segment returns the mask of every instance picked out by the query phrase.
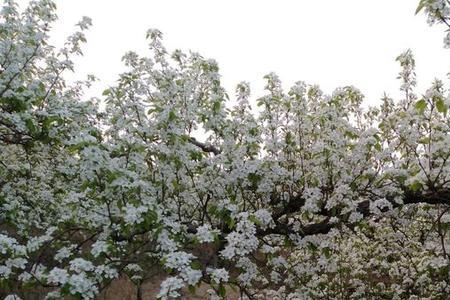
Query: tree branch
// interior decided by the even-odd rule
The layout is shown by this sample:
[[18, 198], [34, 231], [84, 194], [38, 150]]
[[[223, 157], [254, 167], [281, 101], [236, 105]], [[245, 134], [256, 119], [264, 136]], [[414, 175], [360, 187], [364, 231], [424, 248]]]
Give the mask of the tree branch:
[[220, 150], [215, 147], [211, 145], [208, 145], [204, 143], [198, 141], [194, 138], [193, 137], [189, 137], [188, 141], [192, 144], [200, 148], [201, 148], [201, 150], [208, 153], [213, 153], [214, 155], [218, 155], [222, 152]]
[[[268, 228], [264, 230], [258, 229], [257, 233], [259, 236], [263, 236], [271, 234], [277, 234], [286, 235], [295, 233], [303, 237], [305, 236], [319, 234], [326, 234], [339, 223], [329, 223], [329, 215], [325, 220], [315, 224], [310, 224], [303, 227], [298, 231], [294, 230], [292, 225], [288, 225], [286, 220], [282, 222], [278, 221], [285, 215], [299, 212], [306, 200], [299, 196], [291, 199], [286, 205], [279, 209], [274, 211], [273, 218], [276, 224], [274, 228]], [[450, 205], [450, 190], [447, 189], [438, 191], [432, 191], [423, 193], [419, 192], [415, 192], [409, 189], [404, 189], [402, 200], [403, 200], [403, 205], [394, 201], [394, 197], [387, 197], [387, 199], [395, 209], [404, 205], [424, 203], [433, 205], [438, 204]], [[358, 204], [356, 211], [362, 214], [366, 218], [374, 214], [370, 210], [370, 200], [365, 200]], [[383, 208], [381, 212], [387, 212], [389, 208]]]

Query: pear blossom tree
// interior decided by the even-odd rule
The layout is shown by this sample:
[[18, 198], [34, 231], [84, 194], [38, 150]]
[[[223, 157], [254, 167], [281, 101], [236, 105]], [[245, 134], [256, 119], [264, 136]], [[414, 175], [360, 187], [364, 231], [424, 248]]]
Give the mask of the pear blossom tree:
[[[287, 299], [445, 299], [450, 291], [450, 136], [449, 89], [442, 80], [435, 80], [422, 95], [416, 91], [415, 61], [410, 49], [398, 57], [401, 98], [395, 100], [385, 95], [380, 105], [366, 109], [361, 106], [364, 97], [357, 88], [349, 86], [336, 89], [331, 95], [324, 94], [317, 85], [298, 82], [285, 92], [277, 75], [272, 73], [264, 77], [266, 93], [262, 98], [252, 99], [249, 84], [242, 81], [231, 96], [221, 85], [218, 63], [193, 52], [169, 51], [163, 46], [161, 31], [149, 29], [147, 36], [151, 53], [147, 58], [130, 51], [122, 57], [127, 69], [98, 99], [86, 99], [83, 92], [96, 79], [92, 76], [71, 85], [64, 80], [64, 73], [74, 70], [73, 58], [80, 54], [85, 32], [92, 22], [84, 17], [61, 50], [47, 43], [51, 26], [57, 17], [55, 4], [49, 0], [33, 1], [21, 12], [14, 1], [6, 0], [0, 15], [0, 295], [9, 299], [26, 299], [28, 291], [43, 287], [47, 299], [93, 299], [122, 274], [139, 286], [148, 278], [148, 270], [158, 266], [167, 277], [161, 285], [159, 299], [180, 299], [183, 286], [192, 291], [202, 282], [210, 284], [212, 298], [227, 298], [227, 286], [238, 291], [243, 299], [256, 299], [263, 294], [270, 298]], [[450, 2], [441, 0], [421, 0], [417, 9], [426, 13], [430, 22], [449, 25]], [[215, 253], [207, 258], [202, 251], [205, 246]]]

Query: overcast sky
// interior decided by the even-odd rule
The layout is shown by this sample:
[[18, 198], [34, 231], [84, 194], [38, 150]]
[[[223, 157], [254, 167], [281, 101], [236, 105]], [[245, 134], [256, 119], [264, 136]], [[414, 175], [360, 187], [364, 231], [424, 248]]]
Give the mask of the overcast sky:
[[203, 56], [216, 59], [220, 65], [223, 83], [231, 95], [234, 95], [234, 86], [241, 81], [249, 81], [255, 96], [261, 96], [264, 83], [262, 77], [272, 71], [278, 74], [286, 87], [299, 80], [318, 84], [328, 93], [338, 86], [355, 85], [366, 95], [366, 103], [377, 104], [384, 91], [393, 96], [398, 95], [399, 82], [396, 78], [399, 68], [394, 59], [403, 51], [411, 47], [416, 57], [419, 92], [423, 92], [436, 76], [448, 82], [447, 74], [450, 70], [450, 50], [443, 48], [444, 27], [428, 27], [424, 14], [414, 15], [418, 0], [299, 0], [295, 1], [205, 0], [58, 0], [59, 20], [54, 29], [53, 38], [59, 44], [73, 31], [75, 25], [84, 15], [93, 18], [93, 26], [87, 34], [88, 42], [84, 49], [85, 56], [77, 62], [77, 75], [81, 80], [82, 74], [91, 73], [102, 79], [89, 94], [100, 95], [102, 90], [113, 83], [123, 68], [121, 57], [127, 50], [134, 50], [141, 54], [148, 54], [145, 33], [148, 28], [159, 28], [164, 34], [164, 43], [169, 50], [180, 49], [200, 52]]

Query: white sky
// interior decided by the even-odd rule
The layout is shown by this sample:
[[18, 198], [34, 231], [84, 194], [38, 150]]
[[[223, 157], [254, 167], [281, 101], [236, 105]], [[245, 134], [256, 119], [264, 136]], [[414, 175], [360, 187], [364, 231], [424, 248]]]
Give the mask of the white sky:
[[145, 33], [148, 28], [159, 28], [164, 34], [164, 42], [169, 51], [177, 49], [199, 51], [204, 57], [216, 59], [220, 66], [223, 84], [231, 96], [237, 83], [243, 80], [250, 81], [254, 97], [262, 95], [264, 83], [263, 76], [272, 71], [278, 73], [286, 88], [298, 80], [319, 84], [328, 94], [337, 86], [354, 85], [366, 95], [366, 104], [377, 104], [384, 91], [393, 96], [398, 95], [399, 82], [396, 78], [399, 70], [395, 58], [404, 50], [411, 48], [416, 56], [419, 92], [423, 93], [433, 79], [438, 77], [448, 82], [447, 74], [450, 70], [450, 49], [443, 49], [444, 26], [428, 27], [424, 14], [414, 15], [418, 0], [290, 0], [267, 1], [263, 0], [189, 0], [58, 0], [59, 19], [52, 38], [60, 44], [74, 29], [74, 25], [85, 15], [93, 18], [93, 26], [87, 34], [88, 42], [83, 49], [85, 56], [77, 61], [77, 78], [82, 80], [83, 74], [91, 73], [102, 79], [88, 95], [101, 95], [101, 91], [116, 80], [123, 67], [121, 57], [127, 50], [134, 50], [141, 54], [148, 54]]

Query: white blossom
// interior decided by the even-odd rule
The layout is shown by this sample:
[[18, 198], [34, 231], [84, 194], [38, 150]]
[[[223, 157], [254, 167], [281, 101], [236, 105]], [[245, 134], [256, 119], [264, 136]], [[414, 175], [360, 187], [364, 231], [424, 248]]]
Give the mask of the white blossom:
[[223, 269], [224, 268], [216, 269], [208, 268], [207, 271], [208, 274], [210, 274], [211, 278], [215, 283], [228, 282], [229, 278], [229, 274], [227, 270]]
[[168, 299], [181, 296], [180, 295], [179, 290], [181, 289], [183, 285], [183, 281], [179, 278], [175, 277], [169, 277], [164, 281], [162, 282], [160, 291], [158, 295], [158, 299]]

